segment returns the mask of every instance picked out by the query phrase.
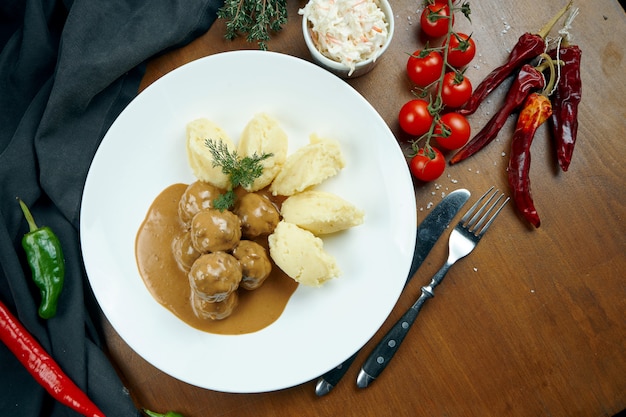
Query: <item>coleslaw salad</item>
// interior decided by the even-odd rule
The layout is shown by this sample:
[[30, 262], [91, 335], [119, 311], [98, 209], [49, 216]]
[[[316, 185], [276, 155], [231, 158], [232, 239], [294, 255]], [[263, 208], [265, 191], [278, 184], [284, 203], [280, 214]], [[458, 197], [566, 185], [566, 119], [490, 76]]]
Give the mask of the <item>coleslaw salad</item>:
[[330, 59], [346, 65], [350, 70], [348, 75], [352, 75], [357, 63], [371, 58], [375, 59], [380, 54], [389, 35], [389, 25], [384, 14], [376, 0], [310, 0], [305, 7], [298, 11], [308, 22], [312, 40], [319, 52]]

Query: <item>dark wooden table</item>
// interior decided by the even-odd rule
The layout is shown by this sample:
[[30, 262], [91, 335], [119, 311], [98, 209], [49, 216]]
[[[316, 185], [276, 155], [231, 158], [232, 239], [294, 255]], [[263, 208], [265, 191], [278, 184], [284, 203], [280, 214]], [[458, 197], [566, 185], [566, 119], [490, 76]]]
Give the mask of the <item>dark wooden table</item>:
[[[153, 367], [131, 350], [104, 319], [109, 352], [138, 406], [160, 411], [175, 410], [189, 417], [212, 416], [537, 416], [610, 416], [626, 407], [626, 163], [626, 76], [626, 16], [616, 0], [577, 1], [581, 12], [573, 24], [574, 41], [583, 49], [583, 98], [580, 110], [579, 139], [570, 169], [565, 174], [557, 169], [547, 130], [541, 127], [532, 148], [531, 190], [543, 223], [537, 231], [527, 226], [510, 204], [478, 248], [450, 271], [436, 298], [427, 305], [398, 355], [382, 377], [364, 391], [354, 385], [359, 366], [354, 365], [332, 393], [319, 399], [314, 393], [315, 381], [277, 392], [258, 394], [228, 394], [201, 389], [176, 380]], [[480, 52], [466, 74], [477, 83], [492, 69], [502, 63], [519, 36], [526, 31], [536, 32], [565, 2], [532, 0], [504, 1], [472, 2], [472, 23], [460, 22], [459, 26], [473, 32]], [[392, 1], [397, 27], [391, 48], [371, 74], [347, 82], [371, 102], [398, 137], [397, 111], [411, 96], [403, 71], [408, 53], [423, 45], [417, 36], [420, 1]], [[419, 218], [425, 216], [429, 203], [439, 201], [439, 191], [464, 187], [477, 195], [492, 184], [507, 190], [506, 170], [509, 143], [515, 120], [511, 118], [496, 142], [466, 162], [447, 168], [447, 173], [435, 183], [415, 184]], [[223, 41], [224, 22], [218, 21], [208, 32], [189, 45], [151, 61], [142, 88], [182, 64], [204, 56], [230, 50], [257, 48], [243, 41]], [[447, 248], [444, 238], [435, 247], [375, 338], [376, 342], [408, 306], [445, 259]], [[304, 2], [289, 2], [289, 23], [273, 38], [268, 49], [311, 60], [302, 38], [297, 10]], [[503, 87], [469, 119], [476, 130], [484, 124], [503, 97]], [[360, 364], [373, 345], [372, 340], [357, 359]]]

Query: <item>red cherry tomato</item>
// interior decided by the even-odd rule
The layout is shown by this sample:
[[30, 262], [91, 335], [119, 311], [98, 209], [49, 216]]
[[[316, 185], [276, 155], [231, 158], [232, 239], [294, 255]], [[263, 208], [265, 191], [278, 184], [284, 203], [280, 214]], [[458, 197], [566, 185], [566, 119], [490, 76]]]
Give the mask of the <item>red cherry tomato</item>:
[[433, 117], [429, 111], [429, 104], [427, 101], [420, 99], [415, 99], [406, 103], [401, 107], [399, 114], [399, 124], [403, 131], [413, 136], [420, 136], [428, 132], [433, 121]]
[[446, 163], [443, 154], [436, 148], [429, 146], [428, 149], [421, 148], [414, 157], [410, 160], [409, 165], [410, 170], [413, 176], [420, 180], [425, 182], [432, 181], [440, 177], [444, 171]]
[[462, 33], [456, 33], [451, 36], [448, 48], [448, 64], [457, 68], [461, 68], [469, 64], [475, 56], [476, 50], [476, 46], [474, 40], [469, 35]]
[[445, 106], [451, 108], [457, 108], [463, 106], [469, 99], [472, 93], [472, 85], [468, 78], [454, 72], [449, 72], [444, 75], [441, 94], [442, 101]]
[[438, 80], [442, 72], [443, 66], [443, 57], [438, 51], [431, 51], [422, 57], [423, 54], [421, 50], [416, 50], [409, 58], [407, 62], [407, 73], [411, 81], [416, 85], [420, 87], [425, 87], [433, 83]]
[[454, 16], [450, 14], [450, 10], [447, 5], [439, 4], [429, 4], [423, 9], [420, 20], [422, 31], [427, 35], [434, 38], [438, 38], [444, 36], [448, 33], [448, 26], [451, 18], [454, 24]]
[[471, 133], [471, 128], [469, 123], [463, 115], [455, 112], [443, 114], [435, 126], [433, 131], [439, 146], [447, 150], [454, 150], [463, 147], [469, 140]]

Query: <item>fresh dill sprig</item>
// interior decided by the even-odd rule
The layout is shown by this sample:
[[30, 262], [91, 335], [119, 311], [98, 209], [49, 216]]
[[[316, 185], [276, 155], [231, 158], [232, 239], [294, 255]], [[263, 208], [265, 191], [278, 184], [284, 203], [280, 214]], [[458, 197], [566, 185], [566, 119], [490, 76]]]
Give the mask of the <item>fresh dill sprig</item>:
[[236, 195], [232, 188], [225, 193], [217, 197], [213, 201], [213, 207], [221, 212], [228, 210], [233, 207], [236, 199]]
[[222, 211], [231, 208], [234, 204], [236, 197], [234, 190], [237, 186], [247, 187], [251, 186], [256, 179], [262, 175], [263, 169], [262, 161], [272, 156], [273, 154], [267, 153], [260, 156], [255, 154], [241, 158], [235, 150], [230, 151], [226, 143], [221, 140], [206, 139], [205, 144], [209, 149], [213, 159], [211, 164], [215, 167], [221, 167], [223, 173], [229, 176], [231, 186], [229, 190], [214, 200], [214, 207]]
[[287, 11], [286, 0], [225, 0], [223, 5], [218, 11], [218, 17], [226, 20], [226, 29], [225, 38], [231, 40], [241, 34], [247, 34], [246, 40], [249, 42], [257, 42], [260, 49], [267, 50], [267, 42], [270, 38], [270, 31], [278, 32], [287, 21]]

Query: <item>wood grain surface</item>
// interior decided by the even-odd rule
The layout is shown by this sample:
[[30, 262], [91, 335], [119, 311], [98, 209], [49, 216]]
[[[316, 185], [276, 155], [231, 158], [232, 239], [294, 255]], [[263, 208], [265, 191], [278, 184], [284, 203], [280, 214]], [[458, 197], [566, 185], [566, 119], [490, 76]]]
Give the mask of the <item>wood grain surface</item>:
[[[319, 398], [314, 395], [315, 380], [283, 391], [259, 394], [228, 394], [197, 388], [172, 378], [147, 363], [124, 343], [103, 317], [109, 353], [138, 406], [158, 411], [175, 410], [189, 417], [214, 416], [434, 416], [611, 416], [626, 408], [626, 165], [623, 160], [626, 153], [626, 15], [616, 0], [575, 1], [581, 12], [573, 24], [573, 42], [581, 46], [583, 90], [578, 141], [569, 172], [559, 171], [546, 127], [540, 127], [532, 147], [531, 189], [543, 225], [538, 229], [529, 228], [510, 203], [476, 250], [451, 270], [434, 299], [426, 305], [396, 358], [381, 377], [365, 390], [358, 389], [354, 381], [365, 355], [410, 304], [447, 257], [446, 238], [439, 241], [374, 339], [366, 346], [342, 382], [329, 395]], [[566, 2], [531, 0], [509, 1], [487, 0], [472, 2], [472, 23], [459, 20], [457, 28], [473, 32], [479, 52], [466, 74], [476, 84], [490, 71], [502, 63], [522, 32], [536, 32]], [[401, 142], [405, 139], [396, 122], [400, 106], [412, 97], [404, 72], [407, 54], [422, 46], [418, 24], [421, 1], [392, 1], [396, 24], [393, 44], [372, 73], [348, 82], [375, 107]], [[510, 140], [515, 120], [512, 116], [495, 142], [465, 162], [449, 167], [443, 177], [434, 183], [415, 183], [419, 222], [444, 193], [461, 187], [469, 189], [475, 198], [492, 185], [508, 191], [506, 176]], [[224, 21], [218, 21], [209, 32], [185, 47], [151, 60], [141, 88], [181, 65], [204, 56], [230, 50], [257, 48], [243, 40], [224, 41]], [[289, 1], [289, 22], [269, 43], [269, 49], [311, 60], [301, 35], [298, 11], [304, 1]], [[469, 120], [476, 132], [501, 103], [507, 85], [503, 85]]]

